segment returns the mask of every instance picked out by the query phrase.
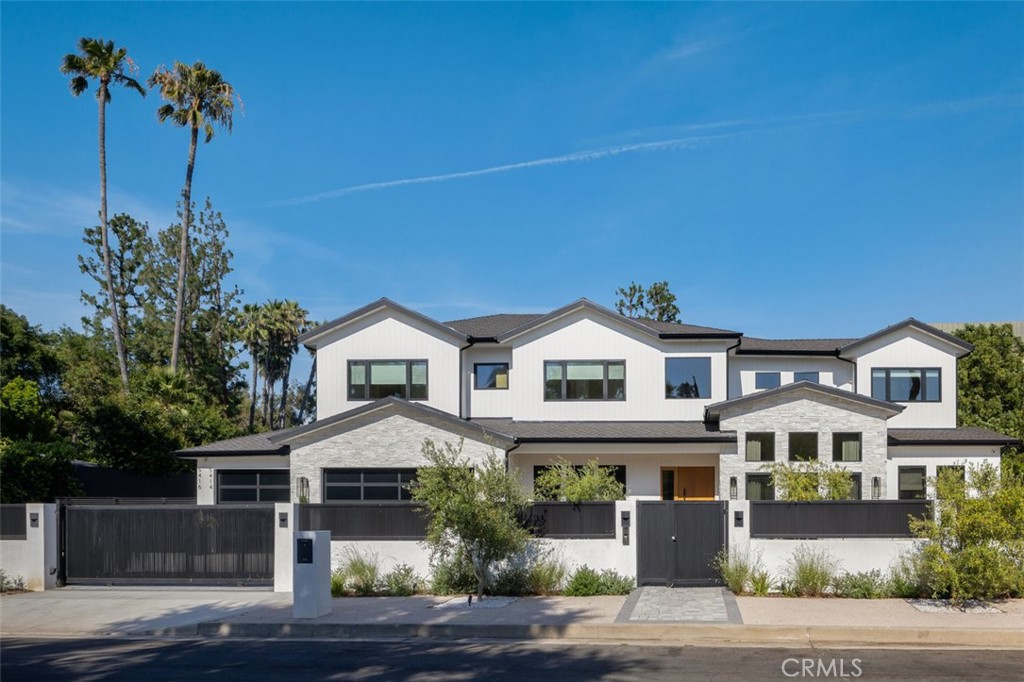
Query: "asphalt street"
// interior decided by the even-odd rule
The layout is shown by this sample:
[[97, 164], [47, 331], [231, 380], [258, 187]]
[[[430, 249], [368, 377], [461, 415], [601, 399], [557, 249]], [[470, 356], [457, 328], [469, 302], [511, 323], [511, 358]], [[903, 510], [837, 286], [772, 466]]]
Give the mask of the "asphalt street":
[[582, 680], [698, 680], [710, 682], [741, 680], [807, 680], [811, 679], [893, 681], [984, 680], [988, 682], [1020, 682], [1024, 677], [1024, 651], [954, 650], [712, 648], [544, 642], [333, 641], [312, 640], [164, 639], [31, 639], [5, 638], [0, 645], [0, 678], [3, 682], [116, 680], [154, 682], [169, 680], [265, 681], [288, 680], [415, 680], [419, 682], [464, 680], [569, 681]]

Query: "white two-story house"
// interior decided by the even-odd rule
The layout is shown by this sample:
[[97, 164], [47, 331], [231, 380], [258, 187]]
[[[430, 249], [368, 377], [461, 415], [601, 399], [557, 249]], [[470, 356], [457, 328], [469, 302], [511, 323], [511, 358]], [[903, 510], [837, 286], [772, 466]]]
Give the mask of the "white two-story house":
[[628, 318], [584, 299], [545, 314], [500, 314], [442, 323], [384, 298], [304, 334], [300, 341], [317, 354], [317, 422], [308, 425], [209, 444], [182, 451], [180, 455], [197, 460], [198, 502], [407, 500], [406, 485], [424, 462], [420, 449], [424, 440], [463, 442], [463, 455], [475, 461], [493, 449], [521, 473], [523, 486], [530, 492], [536, 472], [559, 457], [581, 464], [592, 459], [614, 467], [630, 498], [645, 500], [773, 499], [765, 467], [775, 462], [815, 459], [847, 468], [854, 474], [857, 499], [906, 499], [929, 496], [927, 480], [942, 467], [962, 467], [986, 461], [997, 465], [1001, 449], [1015, 440], [989, 430], [956, 427], [956, 361], [972, 350], [968, 343], [911, 318], [863, 338], [771, 340], [749, 338], [736, 331]]

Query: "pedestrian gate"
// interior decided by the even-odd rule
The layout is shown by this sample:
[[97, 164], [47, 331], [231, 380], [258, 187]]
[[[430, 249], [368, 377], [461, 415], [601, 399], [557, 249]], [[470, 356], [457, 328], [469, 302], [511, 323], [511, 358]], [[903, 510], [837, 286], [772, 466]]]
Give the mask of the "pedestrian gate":
[[722, 584], [714, 562], [715, 556], [724, 549], [727, 535], [727, 503], [711, 501], [679, 502], [672, 501], [640, 501], [638, 505], [637, 539], [638, 585], [694, 586]]
[[253, 585], [272, 584], [274, 573], [274, 507], [270, 505], [69, 505], [61, 505], [61, 560], [65, 582], [82, 584], [237, 584]]

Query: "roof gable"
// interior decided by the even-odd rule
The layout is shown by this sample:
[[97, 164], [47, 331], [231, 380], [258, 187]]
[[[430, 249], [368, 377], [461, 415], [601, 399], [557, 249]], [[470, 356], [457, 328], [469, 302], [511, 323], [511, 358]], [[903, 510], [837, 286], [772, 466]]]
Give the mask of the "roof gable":
[[467, 341], [466, 334], [407, 307], [401, 305], [387, 298], [382, 298], [307, 332], [299, 336], [298, 342], [309, 348], [317, 348], [319, 343], [326, 335], [362, 320], [375, 313], [382, 311], [389, 311], [406, 316], [418, 322], [440, 334], [460, 343]]
[[737, 407], [754, 407], [760, 402], [769, 401], [781, 396], [792, 394], [790, 397], [795, 400], [802, 399], [819, 400], [823, 397], [837, 398], [850, 404], [873, 409], [886, 414], [886, 418], [899, 414], [904, 410], [905, 406], [873, 398], [849, 391], [812, 382], [801, 381], [773, 389], [761, 391], [710, 405], [704, 410], [708, 419], [718, 419], [724, 410]]
[[858, 357], [865, 346], [885, 337], [909, 330], [915, 330], [923, 333], [933, 339], [948, 347], [958, 358], [968, 354], [974, 349], [973, 345], [948, 333], [912, 318], [907, 319], [847, 344], [840, 349], [840, 356]]

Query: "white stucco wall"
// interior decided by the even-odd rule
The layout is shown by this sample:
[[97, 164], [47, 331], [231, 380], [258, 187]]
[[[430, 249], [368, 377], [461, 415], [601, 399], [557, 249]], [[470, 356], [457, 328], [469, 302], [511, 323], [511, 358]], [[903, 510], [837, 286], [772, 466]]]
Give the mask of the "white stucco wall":
[[[726, 398], [726, 341], [661, 341], [626, 326], [581, 310], [557, 321], [510, 341], [515, 374], [511, 390], [512, 418], [522, 420], [700, 420], [707, 405]], [[545, 401], [544, 362], [548, 360], [625, 360], [625, 401]], [[711, 397], [699, 399], [665, 399], [665, 360], [669, 357], [709, 357], [711, 361]]]
[[[411, 468], [428, 464], [421, 451], [424, 440], [429, 438], [438, 444], [446, 442], [458, 443], [459, 435], [397, 414], [357, 429], [303, 445], [293, 444], [290, 457], [292, 487], [294, 492], [298, 476], [309, 479], [310, 503], [322, 503], [322, 471], [327, 468]], [[492, 450], [501, 458], [505, 451], [490, 444], [466, 438], [461, 455], [473, 463], [481, 462]]]
[[987, 463], [999, 470], [1000, 464], [1000, 448], [996, 446], [897, 446], [888, 448], [888, 459], [886, 463], [886, 475], [891, 484], [883, 497], [889, 499], [898, 499], [898, 467], [909, 466], [926, 466], [927, 492], [929, 498], [934, 498], [935, 492], [932, 483], [937, 474], [937, 467], [962, 465], [966, 466], [966, 476], [970, 479], [972, 468]]
[[[737, 476], [738, 498], [745, 499], [746, 491], [745, 479], [747, 473], [765, 473], [762, 468], [771, 462], [746, 462], [746, 432], [775, 432], [775, 462], [789, 462], [789, 432], [814, 432], [818, 434], [818, 449], [819, 461], [844, 467], [855, 473], [861, 473], [862, 496], [870, 498], [872, 476], [882, 477], [882, 498], [886, 489], [887, 425], [881, 411], [868, 407], [861, 407], [840, 398], [816, 393], [810, 398], [799, 390], [771, 397], [755, 403], [729, 408], [723, 412], [719, 427], [724, 430], [735, 430], [737, 438], [735, 445], [729, 444], [721, 459], [719, 489], [728, 491], [730, 477]], [[832, 435], [836, 432], [861, 432], [862, 462], [833, 462]]]
[[428, 399], [421, 403], [455, 415], [459, 415], [459, 372], [460, 346], [458, 340], [412, 318], [394, 311], [385, 309], [335, 331], [319, 342], [317, 353], [317, 396], [318, 418], [321, 419], [365, 405], [368, 401], [348, 401], [348, 360], [427, 360]]
[[[59, 546], [57, 508], [55, 504], [32, 503], [25, 505], [26, 540], [0, 540], [0, 566], [11, 579], [22, 578], [26, 590], [39, 591], [55, 588]], [[30, 520], [33, 513], [37, 519], [37, 526], [33, 528]]]
[[729, 399], [735, 398], [762, 390], [755, 387], [755, 375], [759, 372], [780, 372], [780, 387], [794, 382], [794, 372], [819, 372], [819, 384], [853, 391], [854, 367], [851, 363], [834, 358], [817, 357], [759, 356], [735, 355], [729, 358]]
[[952, 428], [956, 426], [956, 358], [948, 345], [914, 329], [903, 329], [878, 339], [856, 350], [856, 386], [859, 393], [870, 396], [872, 368], [940, 368], [941, 402], [912, 402], [900, 403], [907, 408], [889, 421], [890, 428]]
[[[197, 504], [203, 505], [216, 504], [216, 470], [289, 470], [289, 456], [272, 456], [252, 456], [208, 457], [196, 458]], [[293, 497], [295, 491], [293, 486]]]

